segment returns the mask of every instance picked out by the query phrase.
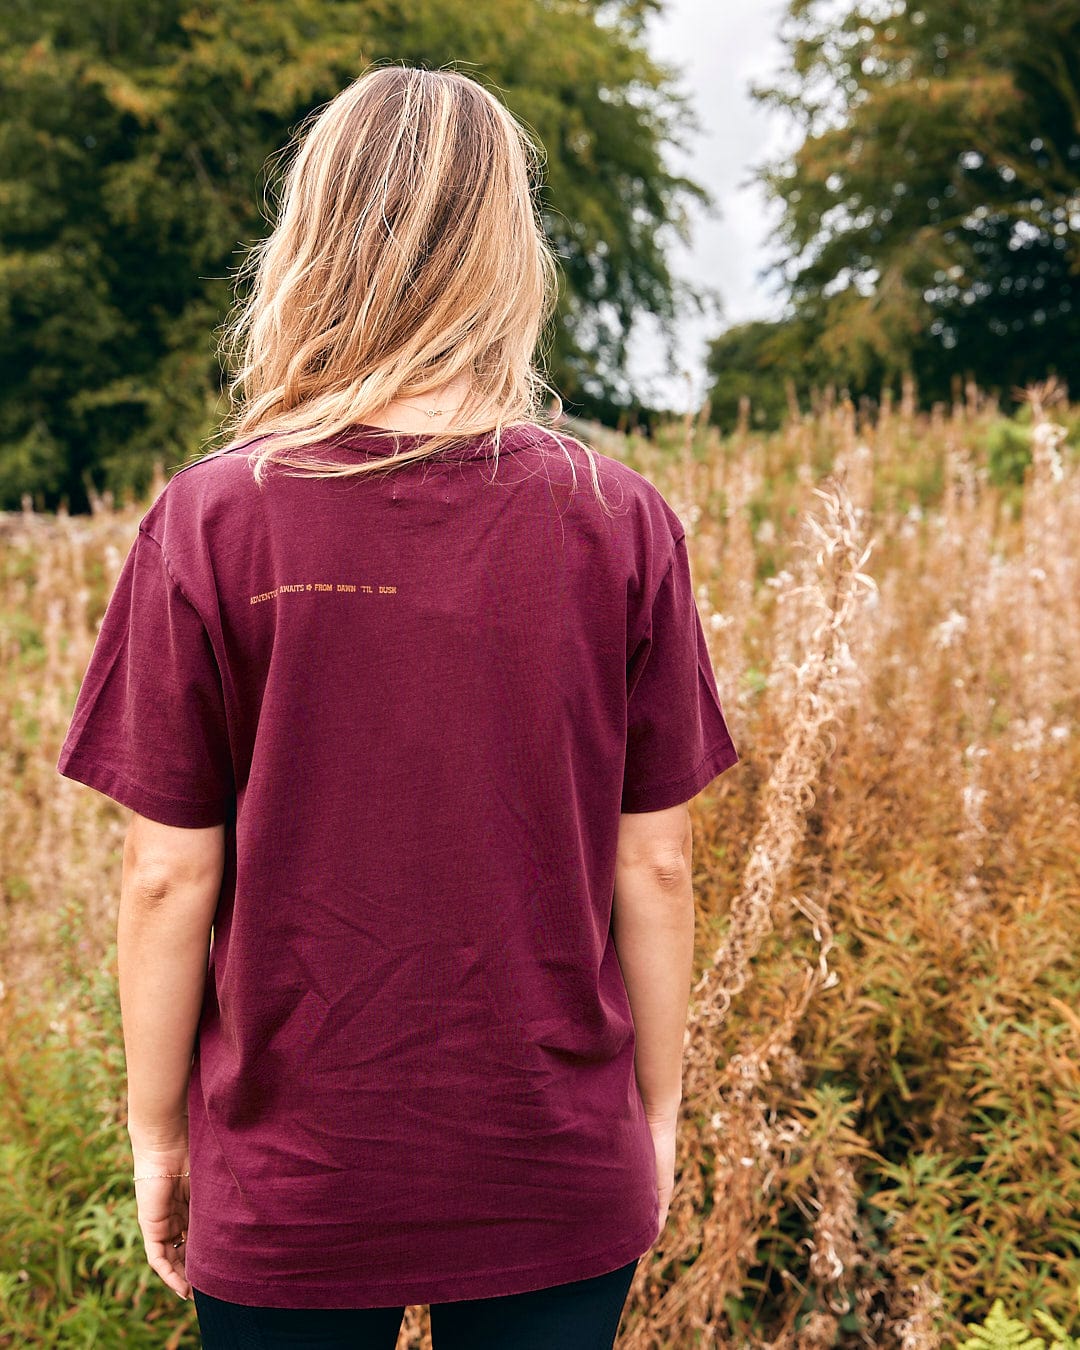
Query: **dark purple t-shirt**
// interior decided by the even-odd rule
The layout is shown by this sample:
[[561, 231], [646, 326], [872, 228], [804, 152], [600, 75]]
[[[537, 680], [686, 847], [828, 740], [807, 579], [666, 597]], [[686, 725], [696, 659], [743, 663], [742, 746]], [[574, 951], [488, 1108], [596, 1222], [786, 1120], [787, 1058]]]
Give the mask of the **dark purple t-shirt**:
[[[487, 437], [385, 476], [324, 480], [272, 474], [260, 490], [243, 446], [179, 470], [144, 516], [104, 617], [57, 768], [146, 817], [178, 827], [226, 826], [226, 860], [189, 1093], [191, 1200], [186, 1272], [196, 1289], [232, 1302], [299, 1307], [416, 1304], [511, 1294], [606, 1273], [646, 1252], [656, 1237], [658, 1217], [653, 1148], [634, 1074], [634, 1026], [610, 930], [619, 811], [654, 811], [686, 801], [738, 759], [721, 710], [677, 515], [650, 481], [613, 458], [597, 455], [611, 516], [595, 501], [586, 454], [558, 434], [525, 425], [505, 431], [496, 469]], [[335, 460], [391, 451], [390, 440], [355, 441], [319, 447]]]

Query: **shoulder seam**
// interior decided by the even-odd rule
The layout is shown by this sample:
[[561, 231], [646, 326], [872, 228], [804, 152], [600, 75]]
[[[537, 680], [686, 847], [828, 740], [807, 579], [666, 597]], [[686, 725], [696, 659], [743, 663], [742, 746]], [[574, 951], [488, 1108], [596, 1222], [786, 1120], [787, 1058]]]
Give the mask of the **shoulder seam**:
[[237, 447], [229, 446], [212, 451], [175, 469], [168, 481], [171, 481], [181, 473], [209, 461], [210, 459], [223, 457]]
[[205, 628], [205, 621], [199, 610], [185, 590], [175, 573], [161, 541], [140, 523], [138, 533], [152, 541], [158, 549], [167, 573], [170, 579], [185, 602], [196, 615]]

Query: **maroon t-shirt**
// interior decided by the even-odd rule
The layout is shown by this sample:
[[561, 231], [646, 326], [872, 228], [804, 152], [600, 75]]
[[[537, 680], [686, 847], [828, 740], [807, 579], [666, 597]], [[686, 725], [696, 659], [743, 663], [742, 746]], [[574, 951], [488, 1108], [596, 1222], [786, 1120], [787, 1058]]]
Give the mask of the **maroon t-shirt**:
[[[611, 515], [595, 500], [587, 456], [567, 438], [579, 483], [552, 433], [525, 425], [505, 431], [496, 470], [489, 437], [382, 476], [326, 480], [272, 474], [260, 490], [243, 445], [178, 470], [144, 517], [107, 608], [57, 768], [150, 819], [185, 828], [225, 823], [226, 859], [189, 1094], [191, 1199], [186, 1271], [196, 1289], [238, 1303], [299, 1307], [417, 1304], [511, 1294], [606, 1273], [645, 1253], [658, 1235], [654, 1152], [634, 1074], [634, 1026], [610, 930], [619, 815], [683, 803], [739, 759], [721, 709], [677, 515], [650, 481], [612, 457], [597, 456]], [[319, 447], [334, 459], [391, 452], [390, 440], [354, 441]]]

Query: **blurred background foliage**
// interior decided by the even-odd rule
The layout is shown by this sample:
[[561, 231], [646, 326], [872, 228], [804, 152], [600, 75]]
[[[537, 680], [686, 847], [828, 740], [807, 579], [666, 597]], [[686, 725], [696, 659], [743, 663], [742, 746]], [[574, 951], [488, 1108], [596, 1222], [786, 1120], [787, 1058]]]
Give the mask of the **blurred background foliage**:
[[1016, 388], [1052, 373], [1076, 386], [1080, 349], [1080, 8], [1071, 0], [882, 0], [839, 6], [831, 0], [789, 0], [784, 27], [786, 66], [776, 82], [756, 88], [756, 98], [795, 117], [803, 137], [793, 156], [762, 168], [760, 178], [781, 207], [776, 274], [790, 306], [783, 320], [742, 324], [719, 336], [709, 351], [714, 417], [729, 424], [737, 419], [739, 397], [751, 397], [756, 424], [776, 428], [782, 418], [785, 379], [804, 395], [832, 380], [855, 396], [877, 396], [883, 384], [910, 372], [925, 404], [950, 400], [969, 376], [1007, 402]]
[[[88, 509], [88, 476], [98, 490], [146, 489], [155, 452], [179, 464], [215, 432], [225, 407], [214, 342], [245, 247], [265, 233], [268, 175], [291, 130], [374, 60], [455, 66], [493, 84], [546, 148], [543, 220], [563, 265], [559, 311], [546, 343], [550, 375], [571, 413], [614, 425], [654, 428], [667, 410], [643, 405], [627, 379], [627, 343], [636, 316], [655, 316], [672, 363], [675, 325], [704, 290], [672, 275], [668, 245], [687, 234], [690, 203], [714, 204], [707, 184], [670, 172], [664, 152], [697, 123], [676, 72], [649, 56], [643, 25], [663, 0], [95, 0], [7, 0], [0, 24], [0, 509], [15, 509], [29, 492], [39, 509]], [[1080, 9], [1069, 0], [790, 1], [784, 22], [785, 69], [755, 96], [795, 118], [802, 140], [789, 159], [758, 167], [759, 178], [783, 210], [774, 245], [784, 317], [741, 324], [715, 336], [707, 360], [712, 420], [730, 430], [748, 399], [753, 425], [774, 430], [795, 397], [805, 402], [830, 383], [855, 399], [878, 403], [883, 385], [911, 375], [922, 407], [953, 398], [969, 377], [1008, 406], [1016, 386], [1052, 373], [1075, 384], [1080, 334]]]
[[224, 406], [212, 335], [228, 309], [230, 281], [245, 244], [264, 234], [268, 162], [307, 112], [329, 100], [372, 61], [388, 59], [433, 67], [450, 63], [494, 86], [545, 148], [544, 223], [564, 269], [559, 320], [549, 345], [552, 376], [567, 400], [611, 420], [627, 394], [620, 380], [633, 314], [645, 309], [671, 327], [681, 289], [665, 262], [665, 235], [685, 231], [685, 202], [704, 197], [704, 188], [665, 170], [661, 151], [692, 119], [685, 100], [643, 47], [642, 22], [657, 0], [594, 0], [573, 4], [515, 0], [149, 0], [10, 0], [0, 13], [0, 509], [17, 507], [27, 491], [47, 510], [65, 497], [74, 511], [87, 509], [86, 471], [99, 489], [146, 488], [154, 452], [178, 463], [215, 430]]

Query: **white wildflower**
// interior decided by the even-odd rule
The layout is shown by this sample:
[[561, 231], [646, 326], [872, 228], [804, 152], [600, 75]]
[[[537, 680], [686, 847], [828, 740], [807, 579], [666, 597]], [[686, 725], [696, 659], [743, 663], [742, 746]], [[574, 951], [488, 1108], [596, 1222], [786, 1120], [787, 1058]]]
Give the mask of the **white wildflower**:
[[788, 569], [783, 569], [774, 576], [765, 579], [765, 585], [777, 589], [782, 589], [791, 584], [795, 580], [793, 575]]
[[1058, 447], [1067, 435], [1066, 429], [1058, 424], [1043, 421], [1032, 430], [1032, 459], [1038, 464], [1045, 462], [1053, 482], [1058, 483], [1062, 481], [1064, 472], [1061, 455]]
[[1029, 719], [1019, 718], [1013, 719], [1008, 726], [1012, 738], [1011, 744], [1014, 751], [1025, 753], [1037, 752], [1043, 747], [1046, 735], [1046, 723], [1043, 717], [1036, 714]]
[[773, 544], [776, 538], [776, 528], [774, 523], [770, 518], [765, 518], [760, 522], [755, 535], [757, 542], [767, 546]]
[[931, 635], [931, 641], [937, 649], [950, 648], [957, 638], [968, 630], [968, 618], [953, 608], [944, 620], [937, 624]]
[[962, 797], [964, 812], [969, 820], [977, 820], [979, 815], [979, 809], [988, 795], [988, 791], [973, 784], [965, 784], [962, 790]]

